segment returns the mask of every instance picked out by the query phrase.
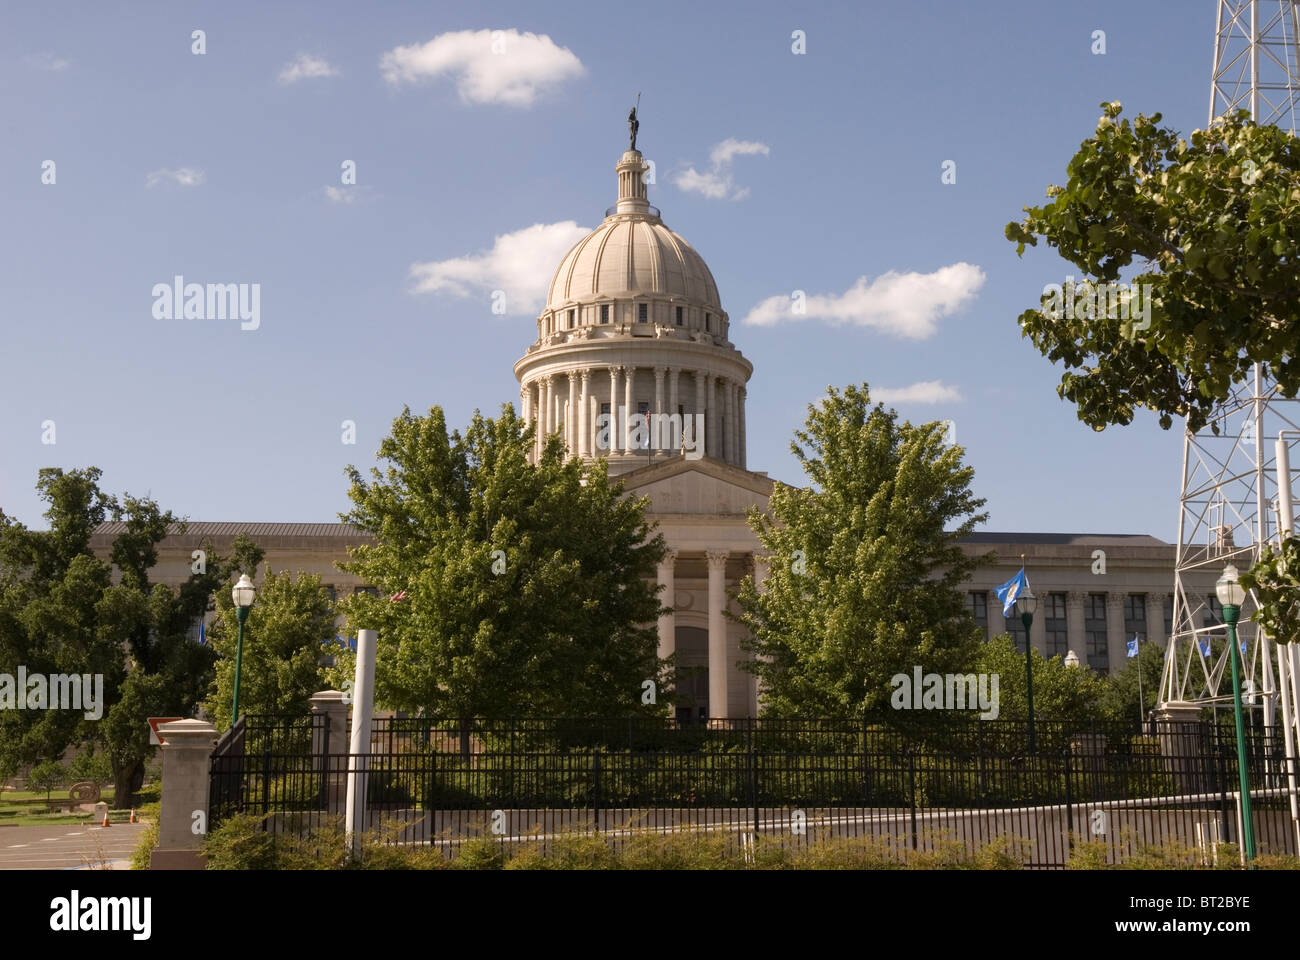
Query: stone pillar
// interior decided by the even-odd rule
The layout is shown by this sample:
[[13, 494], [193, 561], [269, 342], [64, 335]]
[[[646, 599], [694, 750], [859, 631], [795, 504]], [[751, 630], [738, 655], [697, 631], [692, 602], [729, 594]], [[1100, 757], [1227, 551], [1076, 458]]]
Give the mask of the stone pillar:
[[1123, 613], [1123, 593], [1110, 590], [1107, 594], [1106, 607], [1108, 664], [1111, 673], [1119, 672], [1126, 665], [1126, 641], [1132, 638], [1125, 636]]
[[993, 590], [988, 590], [988, 626], [990, 638], [1009, 632], [1007, 627], [1006, 620], [1003, 614], [1001, 604]]
[[1088, 666], [1088, 652], [1085, 631], [1084, 602], [1087, 594], [1082, 591], [1070, 591], [1067, 595], [1067, 648], [1076, 654], [1082, 666]]
[[150, 869], [205, 869], [205, 861], [199, 851], [204, 834], [194, 834], [195, 812], [201, 812], [205, 831], [209, 818], [210, 760], [218, 733], [212, 724], [194, 719], [187, 719], [160, 725], [158, 732], [163, 741], [162, 790], [158, 843], [150, 858]]
[[676, 551], [669, 550], [658, 566], [659, 604], [669, 611], [658, 618], [658, 656], [663, 660], [675, 652], [675, 569]]
[[542, 428], [543, 444], [552, 432], [554, 428], [553, 413], [554, 408], [553, 397], [553, 376], [547, 375], [541, 379], [544, 396], [542, 404]]
[[610, 380], [610, 399], [609, 442], [608, 449], [603, 452], [607, 455], [611, 454], [620, 449], [620, 429], [618, 424], [619, 396], [619, 385], [620, 367], [612, 364], [609, 368]]
[[[1214, 790], [1217, 777], [1217, 760], [1212, 756], [1208, 734], [1208, 725], [1201, 720], [1202, 710], [1198, 705], [1179, 700], [1157, 705], [1152, 713], [1166, 770], [1173, 775], [1174, 781], [1172, 788], [1175, 794], [1195, 794]], [[1230, 769], [1235, 770], [1235, 763]]]
[[1167, 640], [1165, 633], [1164, 612], [1164, 602], [1170, 595], [1166, 593], [1147, 593], [1145, 609], [1147, 632], [1147, 642], [1154, 644], [1162, 649], [1166, 648]]
[[315, 693], [310, 699], [312, 717], [324, 718], [313, 723], [312, 753], [317, 760], [315, 774], [323, 779], [326, 810], [332, 814], [344, 814], [346, 802], [346, 773], [349, 732], [348, 718], [349, 704], [344, 700], [345, 694], [335, 689]]
[[[705, 384], [705, 374], [701, 370], [697, 370], [693, 372], [696, 390], [696, 396], [694, 414], [702, 414], [706, 411]], [[705, 440], [707, 444], [709, 433], [707, 419], [698, 421], [704, 425]], [[696, 447], [702, 455], [707, 455], [706, 450], [699, 446], [700, 438], [695, 436]]]
[[1039, 605], [1030, 627], [1029, 636], [1029, 642], [1033, 648], [1039, 652], [1042, 656], [1046, 657], [1047, 646], [1046, 635], [1046, 595], [1039, 597]]
[[745, 413], [746, 389], [742, 384], [738, 389], [738, 423], [739, 457], [737, 465], [743, 469], [747, 469], [746, 430], [746, 417]]
[[628, 364], [625, 368], [624, 395], [624, 404], [625, 408], [623, 428], [625, 433], [623, 449], [625, 453], [630, 454], [634, 452], [634, 446], [632, 440], [632, 431], [628, 425], [628, 419], [635, 414], [634, 399], [634, 389], [635, 367]]
[[726, 425], [724, 429], [725, 451], [725, 460], [734, 465], [738, 459], [738, 449], [736, 431], [736, 386], [733, 380], [724, 380]]
[[725, 574], [728, 552], [724, 550], [711, 550], [706, 553], [708, 564], [708, 613], [709, 719], [724, 719], [728, 717], [728, 691], [729, 669], [727, 662], [727, 622], [724, 614], [726, 603]]
[[659, 418], [665, 411], [664, 379], [666, 371], [664, 367], [656, 366], [653, 370], [655, 385], [655, 390], [652, 421], [653, 429], [650, 439], [651, 450], [660, 450], [665, 439], [660, 436]]
[[565, 428], [567, 448], [569, 456], [573, 457], [578, 455], [578, 428], [577, 424], [578, 412], [577, 379], [574, 372], [570, 371], [567, 376], [569, 390], [565, 420]]
[[582, 457], [589, 457], [591, 436], [589, 417], [590, 404], [589, 387], [591, 371], [584, 367], [580, 372], [581, 387], [580, 404], [578, 411], [578, 431], [577, 454]]
[[716, 458], [719, 456], [718, 451], [717, 407], [716, 398], [716, 379], [714, 375], [706, 373], [705, 378], [706, 439], [706, 446], [705, 455]]
[[669, 396], [668, 403], [669, 407], [668, 414], [677, 414], [680, 403], [679, 394], [679, 383], [680, 367], [668, 367], [669, 379]]

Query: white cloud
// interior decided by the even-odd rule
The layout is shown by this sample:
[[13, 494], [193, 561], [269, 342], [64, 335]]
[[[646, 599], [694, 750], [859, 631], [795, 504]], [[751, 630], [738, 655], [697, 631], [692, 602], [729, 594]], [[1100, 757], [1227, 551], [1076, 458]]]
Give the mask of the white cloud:
[[323, 189], [324, 196], [332, 203], [343, 205], [353, 205], [370, 196], [371, 187], [364, 185], [326, 185]]
[[729, 198], [733, 200], [742, 199], [750, 193], [749, 188], [736, 188], [731, 168], [732, 162], [736, 156], [769, 154], [770, 148], [764, 143], [753, 141], [744, 141], [728, 138], [714, 146], [710, 152], [711, 170], [699, 172], [692, 166], [674, 175], [673, 181], [679, 189], [688, 192], [697, 192], [711, 199]]
[[56, 57], [53, 53], [43, 52], [39, 54], [30, 55], [25, 58], [30, 65], [38, 69], [57, 72], [65, 69], [71, 64], [67, 58]]
[[744, 323], [762, 326], [772, 326], [787, 320], [821, 319], [836, 325], [849, 324], [876, 329], [902, 338], [920, 340], [928, 338], [936, 332], [938, 319], [954, 312], [975, 297], [985, 282], [985, 273], [977, 266], [961, 261], [927, 274], [890, 271], [869, 282], [864, 275], [844, 294], [807, 295], [804, 313], [796, 313], [793, 308], [795, 301], [789, 296], [773, 296], [757, 304], [745, 318]]
[[415, 281], [414, 292], [445, 292], [459, 297], [488, 296], [498, 289], [505, 292], [507, 313], [513, 315], [535, 314], [544, 304], [550, 282], [558, 265], [574, 244], [590, 233], [590, 229], [570, 220], [551, 224], [538, 224], [496, 237], [492, 249], [484, 253], [439, 261], [413, 264], [409, 271]]
[[305, 53], [299, 53], [297, 57], [282, 69], [278, 78], [281, 84], [291, 84], [303, 79], [310, 79], [334, 76], [338, 75], [339, 71], [328, 63], [325, 59]]
[[498, 103], [520, 107], [530, 107], [536, 98], [567, 80], [585, 74], [585, 69], [578, 57], [566, 48], [557, 46], [549, 36], [510, 30], [459, 31], [441, 34], [424, 44], [397, 47], [383, 54], [380, 64], [385, 80], [394, 86], [430, 80], [448, 74], [455, 76], [459, 95], [465, 102], [477, 104]]
[[940, 380], [918, 382], [902, 388], [887, 388], [872, 390], [871, 397], [873, 401], [890, 404], [912, 403], [917, 404], [932, 404], [948, 402], [961, 402], [962, 398], [957, 387], [943, 384]]
[[173, 182], [179, 185], [188, 187], [202, 184], [205, 180], [205, 172], [192, 168], [185, 167], [174, 170], [162, 169], [147, 174], [146, 187], [152, 187], [165, 182]]

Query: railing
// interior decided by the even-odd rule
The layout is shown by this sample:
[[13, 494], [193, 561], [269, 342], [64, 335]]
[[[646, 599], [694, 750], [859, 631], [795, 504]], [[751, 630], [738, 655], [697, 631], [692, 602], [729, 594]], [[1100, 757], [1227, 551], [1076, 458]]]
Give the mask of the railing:
[[[1038, 721], [1035, 752], [1029, 753], [1026, 725], [1011, 721], [934, 722], [901, 727], [858, 720], [738, 720], [689, 725], [658, 718], [509, 720], [375, 719], [368, 754], [349, 756], [346, 743], [330, 744], [325, 718], [246, 717], [221, 741], [212, 764], [212, 825], [239, 811], [263, 815], [266, 829], [276, 832], [341, 822], [349, 765], [365, 770], [368, 827], [384, 831], [391, 842], [433, 844], [449, 851], [468, 838], [481, 834], [512, 843], [548, 843], [565, 830], [598, 830], [616, 844], [641, 829], [662, 832], [696, 829], [809, 841], [818, 837], [871, 837], [917, 850], [952, 841], [972, 851], [1000, 836], [1024, 841], [1034, 866], [1063, 867], [1073, 841], [1104, 842], [1108, 857], [1118, 860], [1145, 846], [1175, 843], [1213, 855], [1213, 845], [1237, 837], [1235, 741], [1224, 728], [1208, 722], [1140, 729], [1132, 725]], [[1297, 853], [1280, 739], [1253, 731], [1248, 754], [1260, 852]]]

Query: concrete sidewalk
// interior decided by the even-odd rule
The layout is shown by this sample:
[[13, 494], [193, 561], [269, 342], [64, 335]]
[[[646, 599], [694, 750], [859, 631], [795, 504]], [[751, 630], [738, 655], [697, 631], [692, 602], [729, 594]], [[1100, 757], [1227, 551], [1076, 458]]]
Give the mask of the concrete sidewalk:
[[86, 868], [88, 863], [97, 870], [104, 861], [109, 861], [112, 869], [127, 869], [127, 860], [137, 845], [146, 825], [137, 824], [115, 824], [107, 828], [92, 825], [0, 826], [0, 870]]

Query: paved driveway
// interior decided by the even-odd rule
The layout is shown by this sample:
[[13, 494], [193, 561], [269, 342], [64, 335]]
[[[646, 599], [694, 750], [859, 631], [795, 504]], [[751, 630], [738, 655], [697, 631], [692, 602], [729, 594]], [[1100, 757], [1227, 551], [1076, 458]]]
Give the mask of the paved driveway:
[[[88, 861], [97, 867], [101, 861], [126, 861], [136, 846], [146, 825], [138, 824], [115, 824], [108, 828], [89, 825], [0, 826], [0, 869], [61, 869], [85, 867]], [[127, 869], [127, 863], [112, 863], [112, 869]]]

